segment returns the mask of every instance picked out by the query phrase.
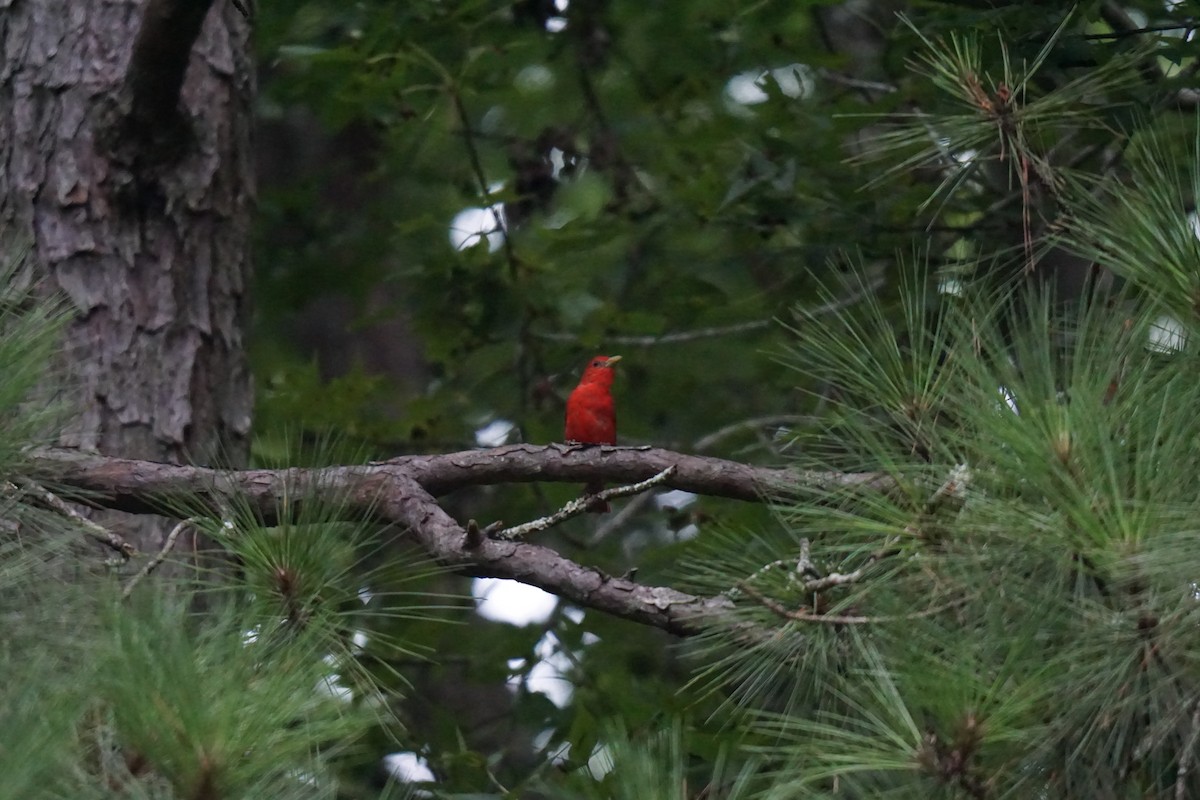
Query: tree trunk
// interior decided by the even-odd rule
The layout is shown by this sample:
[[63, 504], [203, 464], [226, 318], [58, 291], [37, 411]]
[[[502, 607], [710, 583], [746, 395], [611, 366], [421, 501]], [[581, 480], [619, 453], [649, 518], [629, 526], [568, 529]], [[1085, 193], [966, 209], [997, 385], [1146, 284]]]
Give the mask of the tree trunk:
[[[249, 22], [230, 0], [126, 0], [0, 0], [0, 181], [0, 232], [29, 248], [35, 273], [68, 299], [76, 315], [67, 332], [62, 362], [71, 414], [59, 442], [88, 451], [178, 463], [242, 463], [246, 457], [253, 391], [244, 349], [249, 261], [249, 227], [254, 193], [251, 126], [254, 74], [249, 45]], [[157, 535], [146, 530], [136, 546], [150, 549]]]

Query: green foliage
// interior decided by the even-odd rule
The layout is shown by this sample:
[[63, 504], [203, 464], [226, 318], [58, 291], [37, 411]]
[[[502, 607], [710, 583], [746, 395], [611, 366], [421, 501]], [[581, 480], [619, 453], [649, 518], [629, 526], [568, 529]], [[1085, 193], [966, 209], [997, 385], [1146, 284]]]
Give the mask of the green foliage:
[[[408, 430], [428, 430], [428, 402], [438, 407], [434, 441], [467, 442], [480, 417], [512, 419], [526, 440], [547, 441], [561, 436], [561, 406], [548, 400], [546, 389], [562, 396], [579, 364], [595, 349], [627, 350], [613, 335], [638, 337], [769, 320], [809, 284], [804, 263], [821, 263], [804, 250], [832, 246], [839, 234], [797, 207], [808, 168], [835, 172], [838, 155], [832, 139], [814, 149], [775, 135], [770, 156], [754, 139], [765, 125], [803, 126], [811, 113], [793, 98], [767, 86], [772, 99], [752, 112], [764, 118], [750, 126], [724, 94], [730, 75], [792, 60], [786, 42], [771, 44], [770, 27], [805, 42], [814, 34], [806, 9], [747, 8], [731, 19], [722, 3], [699, 3], [686, 12], [708, 50], [675, 37], [678, 10], [616, 5], [604, 20], [584, 12], [558, 37], [521, 11], [488, 4], [457, 4], [453, 11], [415, 3], [401, 12], [386, 4], [360, 6], [354, 14], [329, 8], [316, 48], [281, 50], [276, 80], [266, 84], [268, 98], [304, 98], [336, 128], [349, 112], [382, 125], [374, 171], [382, 192], [365, 210], [394, 220], [386, 262], [372, 252], [381, 239], [375, 229], [348, 243], [344, 227], [335, 238], [315, 236], [270, 257], [270, 286], [351, 289], [360, 299], [375, 282], [402, 285], [434, 382], [400, 399]], [[730, 334], [645, 352], [627, 401], [646, 410], [623, 423], [633, 439], [699, 437], [719, 404], [739, 396], [748, 382], [764, 387], [761, 414], [772, 410], [767, 398], [788, 391], [767, 359], [734, 359], [771, 339]], [[482, 245], [457, 253], [447, 243], [448, 225], [463, 208], [481, 208], [506, 202], [507, 243], [491, 252]], [[706, 390], [711, 402], [666, 406], [662, 388], [688, 378], [684, 366], [698, 357], [743, 361], [747, 369]], [[287, 289], [265, 289], [267, 318], [288, 314]], [[613, 52], [588, 53], [589, 26], [620, 43]], [[564, 164], [554, 177], [548, 149], [557, 147]], [[280, 30], [265, 45], [296, 40]], [[808, 244], [810, 232], [829, 244]], [[325, 268], [303, 267], [315, 257]], [[636, 65], [655, 63], [653, 74]]]
[[[760, 536], [749, 549], [743, 536], [714, 540], [695, 567], [700, 589], [737, 597], [739, 612], [708, 637], [706, 682], [736, 686], [735, 701], [754, 701], [760, 731], [778, 740], [764, 751], [788, 764], [775, 775], [779, 785], [875, 796], [1088, 796], [1098, 785], [1148, 793], [1195, 784], [1181, 761], [1193, 746], [1196, 641], [1194, 486], [1197, 387], [1192, 352], [1161, 353], [1149, 341], [1154, 301], [1119, 295], [1062, 310], [1043, 295], [1024, 296], [1017, 310], [988, 311], [948, 298], [931, 298], [919, 281], [908, 288], [902, 307], [934, 302], [939, 319], [915, 337], [910, 324], [882, 330], [877, 312], [846, 322], [844, 332], [803, 334], [795, 361], [846, 388], [845, 398], [862, 413], [842, 415], [828, 447], [851, 448], [894, 484], [885, 494], [859, 488], [789, 507], [779, 536]], [[888, 375], [925, 376], [932, 361], [944, 365], [935, 388], [918, 379], [918, 392], [889, 390]], [[909, 415], [889, 413], [915, 394], [930, 411], [916, 448]], [[854, 375], [879, 379], [874, 400], [855, 390]]]
[[[289, 486], [269, 528], [243, 504], [229, 510], [228, 526], [201, 513], [184, 523], [218, 534], [242, 569], [235, 588], [226, 569], [218, 584], [202, 572], [200, 583], [179, 579], [131, 581], [132, 565], [117, 558], [103, 560], [80, 520], [47, 508], [47, 492], [22, 465], [26, 450], [54, 432], [56, 382], [52, 361], [66, 316], [59, 301], [37, 295], [16, 265], [4, 273], [6, 289], [0, 309], [0, 372], [8, 377], [2, 391], [6, 423], [0, 427], [0, 450], [5, 481], [0, 497], [0, 615], [4, 628], [0, 665], [6, 677], [0, 686], [0, 755], [5, 796], [28, 798], [334, 798], [345, 783], [343, 774], [365, 760], [361, 749], [376, 730], [394, 738], [400, 730], [379, 690], [380, 675], [395, 676], [392, 659], [410, 652], [394, 623], [412, 620], [418, 595], [421, 620], [438, 613], [427, 587], [414, 585], [440, 574], [421, 558], [395, 562], [378, 558], [381, 540], [375, 527], [334, 524], [342, 498], [318, 487]], [[199, 505], [180, 497], [190, 515]], [[291, 592], [277, 590], [285, 579]]]
[[[397, 390], [384, 376], [367, 374], [357, 365], [345, 374], [328, 380], [322, 380], [315, 362], [299, 364], [285, 358], [269, 375], [265, 376], [257, 398], [258, 409], [267, 422], [255, 437], [253, 454], [257, 462], [296, 465], [295, 441], [303, 433], [321, 445], [313, 450], [331, 463], [352, 463], [363, 456], [364, 442], [378, 444], [405, 440], [412, 436], [411, 428], [387, 417], [385, 410]], [[338, 439], [329, 442], [327, 433], [336, 430]]]
[[203, 620], [190, 619], [186, 610], [153, 600], [118, 610], [112, 623], [112, 654], [96, 675], [99, 698], [111, 715], [113, 733], [126, 751], [131, 774], [138, 775], [137, 764], [144, 764], [179, 797], [331, 797], [334, 785], [328, 770], [329, 759], [345, 752], [365, 725], [362, 712], [356, 712], [325, 690], [329, 675], [316, 642], [301, 639], [279, 649], [262, 637], [249, 641], [241, 620], [210, 615]]
[[[265, 189], [260, 237], [260, 374], [270, 376], [259, 419], [310, 434], [333, 425], [373, 453], [467, 447], [484, 424], [511, 421], [508, 441], [554, 442], [561, 434], [562, 399], [587, 355], [623, 353], [617, 388], [621, 439], [824, 471], [871, 471], [887, 481], [810, 491], [766, 515], [759, 509], [702, 499], [680, 512], [642, 512], [619, 533], [567, 526], [544, 543], [611, 572], [732, 598], [732, 613], [677, 653], [654, 634], [593, 615], [519, 630], [470, 622], [471, 636], [403, 627], [445, 659], [430, 687], [529, 677], [545, 632], [570, 659], [575, 695], [565, 709], [522, 691], [500, 712], [514, 727], [498, 742], [471, 714], [447, 711], [414, 727], [409, 745], [428, 757], [447, 796], [699, 796], [723, 756], [751, 796], [1149, 796], [1173, 793], [1193, 724], [1191, 497], [1196, 276], [1194, 125], [1172, 109], [1195, 66], [1186, 42], [1187, 9], [1147, 0], [1126, 3], [1128, 26], [1110, 5], [915, 3], [854, 29], [826, 3], [611, 3], [322, 3], [262, 10], [263, 116], [273, 124], [309, 114], [301, 133], [335, 143]], [[343, 328], [399, 319], [420, 368], [400, 375], [288, 353], [296, 320], [329, 298], [354, 306]], [[534, 486], [464, 492], [446, 500], [460, 518], [524, 519], [555, 507], [566, 488]], [[270, 584], [278, 554], [245, 556], [262, 577], [263, 618], [286, 619]], [[448, 228], [464, 209], [477, 210], [471, 246], [455, 251]], [[607, 744], [617, 768], [598, 783], [583, 763]], [[268, 528], [242, 542], [279, 550], [292, 534]], [[708, 725], [745, 727], [742, 740], [708, 732]], [[313, 551], [321, 565], [352, 563], [348, 555]], [[276, 437], [259, 443], [259, 455], [281, 452]], [[1072, 272], [1064, 254], [1090, 261]]]
[[[0, 308], [0, 372], [7, 377], [1, 394], [7, 421], [0, 429], [0, 463], [6, 480], [0, 498], [0, 615], [5, 631], [0, 660], [6, 679], [0, 687], [0, 747], [5, 797], [43, 798], [337, 797], [346, 773], [364, 762], [363, 745], [380, 736], [393, 743], [400, 729], [390, 709], [397, 660], [421, 648], [402, 635], [403, 626], [440, 613], [428, 584], [442, 573], [422, 558], [380, 558], [384, 542], [376, 526], [335, 523], [346, 500], [322, 487], [289, 486], [269, 524], [240, 502], [221, 520], [186, 498], [177, 498], [187, 522], [216, 536], [240, 563], [238, 580], [201, 573], [202, 580], [129, 581], [131, 568], [116, 558], [103, 562], [78, 520], [45, 509], [47, 492], [23, 466], [24, 452], [52, 435], [57, 424], [53, 362], [66, 316], [61, 303], [38, 295], [15, 260], [3, 275], [6, 288]], [[112, 591], [124, 585], [131, 601]]]
[[56, 435], [63, 420], [63, 413], [56, 397], [48, 392], [42, 383], [47, 365], [53, 362], [59, 348], [60, 334], [69, 317], [63, 302], [46, 296], [45, 288], [36, 285], [32, 272], [25, 262], [25, 251], [10, 245], [0, 249], [0, 365], [4, 366], [4, 380], [0, 382], [0, 413], [5, 419], [4, 436], [0, 438], [0, 474], [12, 475], [21, 462], [20, 448], [32, 443], [42, 443]]
[[[562, 399], [593, 352], [624, 354], [617, 390], [622, 439], [821, 471], [870, 471], [874, 480], [810, 490], [770, 510], [702, 498], [677, 511], [649, 504], [613, 530], [576, 519], [539, 542], [607, 572], [729, 598], [731, 611], [683, 648], [659, 633], [560, 604], [546, 623], [521, 627], [487, 623], [457, 602], [466, 584], [415, 554], [396, 532], [341, 521], [346, 499], [326, 485], [283, 484], [273, 510], [241, 499], [220, 514], [179, 497], [176, 512], [225, 548], [230, 560], [192, 582], [153, 577], [118, 602], [119, 569], [81, 551], [78, 526], [32, 506], [32, 487], [15, 483], [0, 494], [1, 719], [4, 791], [23, 798], [399, 797], [414, 787], [379, 788], [378, 758], [399, 749], [426, 757], [437, 779], [421, 789], [443, 797], [1174, 797], [1200, 794], [1196, 576], [1198, 246], [1193, 213], [1200, 184], [1195, 117], [1177, 113], [1196, 65], [1187, 5], [918, 3], [855, 28], [831, 2], [465, 2], [307, 2], [257, 8], [263, 184], [256, 277], [259, 465], [354, 463], [395, 452], [471, 447], [481, 426], [511, 422], [508, 441], [552, 442], [561, 436]], [[22, 477], [22, 453], [60, 423], [43, 389], [64, 316], [12, 266], [0, 275], [0, 474]], [[443, 500], [458, 519], [521, 520], [551, 510], [575, 488], [534, 485], [464, 491]], [[552, 657], [574, 693], [561, 708], [535, 689], [535, 671]], [[334, 430], [334, 441], [299, 454], [294, 449]]]
[[[69, 797], [73, 786], [71, 764], [77, 756], [75, 733], [79, 704], [84, 701], [79, 684], [73, 684], [73, 680], [84, 676], [80, 670], [68, 670], [60, 657], [37, 647], [13, 647], [14, 642], [5, 647], [0, 662], [6, 676], [4, 687], [0, 692], [0, 717], [5, 723], [0, 732], [0, 752], [4, 757], [4, 789], [15, 797]], [[14, 627], [10, 617], [6, 629]]]
[[1080, 179], [1073, 195], [1074, 216], [1065, 235], [1070, 246], [1104, 264], [1154, 298], [1164, 310], [1185, 321], [1195, 317], [1200, 306], [1200, 274], [1195, 267], [1200, 258], [1195, 209], [1200, 187], [1200, 126], [1194, 118], [1184, 126], [1175, 121], [1161, 122], [1162, 132], [1149, 125], [1131, 141], [1128, 163], [1129, 175], [1125, 181]]
[[[335, 468], [312, 484], [289, 478], [277, 490], [274, 508], [265, 514], [247, 499], [235, 499], [224, 518], [213, 518], [200, 509], [192, 509], [194, 524], [216, 541], [237, 565], [238, 579], [230, 583], [218, 575], [209, 590], [236, 606], [240, 623], [261, 643], [284, 646], [295, 638], [322, 652], [324, 668], [367, 704], [386, 709], [390, 693], [406, 688], [404, 676], [391, 666], [396, 660], [425, 658], [430, 648], [409, 639], [403, 632], [410, 623], [440, 619], [443, 613], [464, 607], [463, 597], [439, 593], [434, 586], [445, 570], [411, 548], [395, 544], [372, 522], [346, 523], [348, 506], [357, 501], [338, 488]], [[306, 456], [289, 450], [279, 464], [324, 463], [344, 449], [331, 441], [320, 445], [317, 452]], [[396, 720], [385, 710], [380, 719], [385, 728], [395, 728]]]
[[735, 774], [730, 772], [724, 752], [718, 752], [714, 758], [708, 752], [700, 763], [713, 763], [711, 775], [697, 770], [688, 762], [691, 752], [705, 749], [697, 742], [687, 742], [682, 722], [677, 720], [671, 725], [647, 735], [633, 736], [618, 724], [610, 723], [604, 727], [603, 746], [589, 761], [589, 767], [576, 773], [564, 791], [559, 788], [556, 796], [567, 798], [594, 798], [608, 800], [685, 800], [697, 796], [723, 800], [735, 800], [749, 796], [754, 772], [748, 767]]

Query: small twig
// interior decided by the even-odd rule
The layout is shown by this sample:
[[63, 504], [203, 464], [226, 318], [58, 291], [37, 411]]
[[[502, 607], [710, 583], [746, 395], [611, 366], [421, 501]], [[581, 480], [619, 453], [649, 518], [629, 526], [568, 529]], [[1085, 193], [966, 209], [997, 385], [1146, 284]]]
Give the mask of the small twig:
[[[772, 319], [760, 319], [724, 326], [716, 326], [659, 335], [642, 336], [634, 335], [615, 335], [603, 337], [605, 342], [612, 345], [646, 347], [664, 344], [682, 343], [700, 339], [731, 335], [764, 329], [772, 324]], [[543, 332], [534, 334], [538, 338], [548, 341], [563, 342], [579, 342], [578, 334], [559, 332]]]
[[[1140, 27], [1126, 10], [1116, 0], [1106, 0], [1100, 4], [1099, 10], [1101, 18], [1113, 28], [1115, 32], [1119, 31], [1126, 35], [1131, 35], [1141, 38]], [[1161, 70], [1153, 57], [1143, 57], [1138, 63], [1137, 68], [1144, 81], [1151, 86], [1156, 86], [1163, 76]]]
[[811, 544], [808, 538], [802, 538], [800, 544], [800, 556], [795, 559], [777, 559], [766, 564], [757, 569], [735, 586], [724, 593], [730, 597], [734, 597], [741, 593], [741, 586], [772, 570], [782, 568], [792, 569], [794, 564], [794, 575], [799, 576], [810, 575], [819, 577], [819, 573], [811, 561]]
[[750, 418], [738, 421], [725, 426], [703, 437], [695, 442], [694, 449], [700, 451], [709, 449], [724, 439], [746, 430], [756, 430], [773, 425], [782, 426], [790, 424], [810, 424], [816, 422], [819, 418], [811, 415], [789, 414], [776, 414]]
[[823, 577], [811, 560], [811, 542], [805, 537], [800, 543], [800, 556], [796, 559], [778, 559], [759, 568], [733, 588], [725, 593], [729, 596], [736, 596], [743, 591], [754, 596], [753, 591], [748, 588], [748, 583], [769, 570], [784, 567], [790, 568], [794, 565], [792, 580], [800, 585], [802, 591], [806, 594], [812, 594], [838, 586], [856, 583], [864, 577], [866, 569], [877, 560], [876, 556], [871, 556], [861, 568], [849, 573], [832, 573]]
[[67, 518], [81, 527], [86, 535], [118, 553], [126, 560], [138, 554], [136, 548], [114, 532], [85, 517], [48, 489], [28, 479], [19, 479], [20, 488], [42, 506]]
[[807, 581], [804, 585], [805, 593], [814, 593], [826, 590], [833, 587], [854, 584], [861, 580], [864, 574], [864, 567], [849, 573], [832, 573], [827, 576]]
[[833, 83], [854, 89], [885, 94], [897, 92], [899, 88], [894, 84], [865, 80], [853, 77], [846, 74], [825, 68], [819, 68], [817, 72], [818, 76]]
[[465, 544], [468, 549], [475, 549], [485, 540], [482, 531], [476, 519], [469, 519], [465, 527], [466, 535], [466, 539]]
[[799, 576], [809, 575], [820, 576], [816, 568], [811, 559], [811, 541], [806, 537], [801, 539], [800, 546], [800, 554], [796, 564], [795, 574]]
[[[1108, 32], [1082, 34], [1079, 38], [1086, 40], [1109, 40], [1141, 35], [1151, 33], [1161, 33], [1170, 31], [1183, 30], [1185, 35], [1196, 27], [1194, 22], [1173, 23], [1149, 26], [1136, 27]], [[1126, 17], [1132, 24], [1132, 18]]]
[[669, 479], [677, 469], [672, 465], [646, 480], [632, 484], [606, 489], [593, 495], [587, 495], [571, 500], [553, 514], [500, 531], [491, 537], [500, 540], [512, 540], [522, 538], [530, 534], [546, 530], [564, 521], [587, 511], [598, 501], [605, 501], [640, 493]]
[[777, 601], [767, 597], [757, 590], [743, 583], [739, 586], [740, 590], [777, 615], [792, 621], [816, 622], [845, 625], [870, 624], [916, 619], [931, 616], [966, 603], [971, 597], [959, 598], [944, 604], [908, 614], [875, 616], [816, 614], [805, 611], [788, 609]]
[[864, 282], [860, 281], [858, 286], [844, 296], [832, 298], [821, 304], [811, 308], [794, 308], [794, 316], [798, 323], [810, 322], [814, 318], [836, 313], [849, 307], [882, 288], [886, 283], [886, 279], [881, 273]]
[[1196, 746], [1200, 738], [1200, 698], [1193, 703], [1194, 709], [1191, 720], [1191, 730], [1184, 746], [1180, 753], [1174, 792], [1176, 800], [1184, 800], [1187, 796], [1187, 777], [1194, 759]]
[[489, 538], [497, 531], [503, 527], [503, 523], [500, 521], [493, 522], [486, 526], [481, 528], [475, 519], [470, 519], [466, 526], [466, 547], [469, 549], [474, 549], [479, 547], [485, 539]]
[[742, 593], [744, 585], [761, 575], [774, 569], [785, 568], [791, 569], [794, 563], [797, 565], [797, 572], [799, 572], [799, 565], [796, 559], [777, 559], [766, 564], [756, 570], [733, 587], [725, 591], [724, 594], [730, 597], [735, 597]]
[[926, 513], [932, 513], [948, 503], [954, 502], [960, 505], [963, 501], [972, 481], [973, 477], [970, 467], [965, 463], [960, 463], [951, 468], [947, 475], [946, 479], [932, 495], [927, 504]]
[[[713, 326], [658, 335], [641, 336], [633, 335], [613, 335], [604, 337], [605, 342], [612, 345], [646, 347], [668, 344], [684, 343], [702, 339], [741, 334], [766, 329], [777, 323], [774, 319], [759, 319], [723, 326]], [[805, 322], [817, 317], [841, 311], [884, 285], [885, 279], [878, 276], [844, 298], [836, 298], [810, 309], [797, 309], [797, 315]], [[578, 342], [580, 338], [576, 334], [557, 332], [535, 333], [539, 339], [561, 342]]]
[[472, 136], [470, 124], [470, 116], [457, 86], [448, 86], [453, 105], [462, 127], [462, 137], [469, 164], [477, 183], [485, 205], [492, 215], [496, 225], [496, 229], [501, 235], [502, 248], [508, 265], [511, 278], [515, 280], [519, 273], [519, 262], [504, 218], [492, 200], [492, 193], [487, 180], [478, 148]]
[[164, 561], [181, 533], [186, 527], [195, 523], [198, 518], [192, 517], [179, 522], [168, 534], [160, 551], [143, 566], [126, 584], [121, 593], [122, 600], [128, 599], [137, 585]]

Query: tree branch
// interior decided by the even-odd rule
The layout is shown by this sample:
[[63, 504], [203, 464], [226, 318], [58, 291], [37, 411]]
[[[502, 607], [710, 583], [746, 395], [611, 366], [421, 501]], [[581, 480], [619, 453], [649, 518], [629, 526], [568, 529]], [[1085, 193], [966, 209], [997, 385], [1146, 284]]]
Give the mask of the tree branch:
[[[651, 347], [659, 345], [685, 343], [703, 339], [729, 336], [758, 331], [778, 326], [777, 320], [772, 318], [752, 320], [720, 326], [714, 326], [655, 335], [626, 335], [616, 334], [605, 336], [603, 340], [606, 344], [621, 346]], [[813, 308], [796, 308], [796, 315], [800, 317], [802, 322], [807, 322], [817, 317], [838, 312], [854, 304], [883, 286], [886, 280], [881, 276], [876, 276], [846, 296], [832, 299]], [[557, 332], [544, 332], [536, 334], [538, 338], [549, 341], [580, 342], [579, 336], [571, 333]]]
[[964, 604], [975, 597], [973, 596], [958, 598], [942, 604], [907, 614], [870, 616], [858, 615], [823, 614], [800, 609], [789, 609], [778, 601], [768, 597], [749, 585], [741, 584], [738, 588], [768, 610], [782, 618], [793, 621], [821, 623], [839, 625], [861, 625], [887, 623], [921, 618], [935, 615]]
[[78, 524], [85, 534], [116, 552], [126, 561], [137, 554], [136, 549], [119, 535], [107, 529], [76, 511], [54, 493], [39, 484], [26, 479], [20, 481], [22, 488], [34, 502]]
[[879, 489], [890, 485], [888, 478], [878, 473], [844, 473], [757, 467], [717, 458], [693, 456], [656, 448], [553, 444], [545, 446], [519, 444], [484, 450], [474, 450], [442, 455], [421, 455], [396, 458], [378, 466], [401, 467], [435, 496], [467, 486], [531, 481], [586, 482], [590, 477], [612, 483], [633, 483], [648, 479], [672, 465], [676, 472], [662, 485], [699, 494], [754, 502], [791, 496], [803, 490], [829, 490], [857, 485]]
[[1193, 712], [1188, 737], [1179, 755], [1174, 795], [1176, 800], [1183, 800], [1187, 795], [1187, 779], [1195, 753], [1197, 743], [1200, 739], [1200, 699], [1193, 702]]
[[158, 554], [152, 558], [127, 582], [121, 593], [121, 597], [124, 601], [129, 598], [138, 584], [166, 560], [167, 556], [173, 548], [179, 536], [185, 529], [196, 521], [193, 517], [179, 522], [169, 533], [165, 538], [164, 543]]
[[303, 495], [336, 499], [348, 516], [401, 525], [434, 559], [474, 576], [508, 578], [536, 586], [579, 605], [683, 635], [693, 634], [734, 607], [730, 597], [698, 597], [667, 587], [645, 586], [577, 563], [544, 546], [473, 536], [441, 508], [434, 497], [464, 486], [528, 481], [583, 482], [590, 478], [623, 483], [641, 482], [674, 467], [662, 485], [702, 494], [752, 501], [780, 499], [805, 489], [833, 489], [858, 486], [884, 489], [890, 482], [881, 474], [805, 472], [757, 467], [719, 459], [690, 456], [660, 449], [555, 445], [516, 445], [438, 455], [409, 456], [375, 464], [304, 469], [226, 471], [105, 457], [58, 449], [31, 450], [31, 468], [60, 485], [79, 489], [85, 502], [134, 513], [169, 513], [182, 497], [197, 500], [221, 515], [235, 497], [268, 523], [276, 521], [280, 497]]
[[134, 513], [164, 513], [160, 499], [207, 492], [226, 495], [235, 490], [266, 500], [283, 491], [285, 481], [302, 480], [309, 485], [362, 495], [365, 509], [375, 492], [397, 476], [406, 476], [435, 497], [469, 486], [530, 482], [586, 483], [590, 479], [623, 484], [646, 480], [674, 465], [676, 471], [662, 485], [703, 495], [755, 502], [787, 498], [803, 491], [825, 491], [856, 487], [883, 490], [893, 483], [882, 473], [848, 473], [759, 467], [722, 459], [687, 455], [659, 448], [556, 444], [546, 445], [515, 444], [500, 447], [443, 454], [403, 456], [372, 464], [304, 469], [227, 471], [98, 456], [68, 449], [47, 448], [30, 451], [31, 465], [46, 477], [95, 495], [90, 499], [102, 506]]

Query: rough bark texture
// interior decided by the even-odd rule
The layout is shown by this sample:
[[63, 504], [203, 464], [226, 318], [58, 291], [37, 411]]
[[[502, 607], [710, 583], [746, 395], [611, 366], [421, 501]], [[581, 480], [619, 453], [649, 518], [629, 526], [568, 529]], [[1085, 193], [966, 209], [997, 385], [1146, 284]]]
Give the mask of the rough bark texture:
[[529, 482], [587, 482], [626, 483], [648, 479], [670, 466], [675, 468], [661, 486], [705, 495], [754, 502], [771, 502], [809, 492], [827, 493], [847, 489], [884, 491], [895, 485], [885, 473], [848, 473], [760, 467], [717, 458], [694, 456], [657, 448], [639, 447], [519, 444], [487, 449], [404, 457], [370, 464], [303, 469], [222, 471], [128, 459], [92, 457], [69, 450], [45, 449], [30, 452], [33, 477], [87, 492], [90, 500], [105, 507], [143, 514], [163, 508], [162, 499], [194, 496], [202, 501], [236, 492], [270, 517], [277, 499], [300, 487], [337, 496], [358, 498], [346, 510], [360, 514], [373, 506], [381, 486], [394, 478], [413, 482], [431, 496], [440, 496], [468, 486]]
[[250, 112], [254, 89], [247, 20], [225, 0], [214, 2], [195, 39], [196, 25], [184, 26], [181, 41], [141, 38], [151, 70], [157, 57], [191, 53], [174, 108], [161, 114], [163, 131], [157, 133], [130, 126], [131, 110], [172, 102], [160, 96], [135, 98], [136, 89], [148, 81], [131, 66], [144, 15], [176, 12], [170, 1], [0, 0], [0, 232], [31, 247], [34, 269], [68, 299], [77, 315], [67, 331], [63, 361], [72, 413], [60, 443], [85, 450], [169, 462], [239, 462], [245, 456], [253, 392], [243, 344], [253, 182]]
[[218, 515], [235, 500], [269, 524], [277, 521], [285, 496], [294, 510], [302, 497], [321, 498], [330, 508], [339, 507], [347, 519], [371, 518], [396, 525], [441, 563], [471, 575], [514, 579], [535, 586], [578, 604], [679, 635], [691, 635], [726, 617], [733, 604], [727, 596], [702, 597], [668, 587], [643, 585], [573, 561], [550, 548], [526, 542], [492, 540], [473, 523], [463, 526], [446, 513], [434, 496], [468, 485], [532, 481], [641, 480], [674, 466], [663, 486], [750, 501], [770, 501], [805, 491], [851, 488], [885, 489], [892, 484], [884, 474], [871, 473], [800, 472], [766, 468], [648, 448], [515, 445], [487, 450], [401, 458], [377, 464], [306, 469], [224, 471], [82, 455], [72, 451], [48, 450], [31, 453], [31, 469], [39, 478], [86, 492], [89, 502], [139, 514], [178, 507], [182, 497]]

